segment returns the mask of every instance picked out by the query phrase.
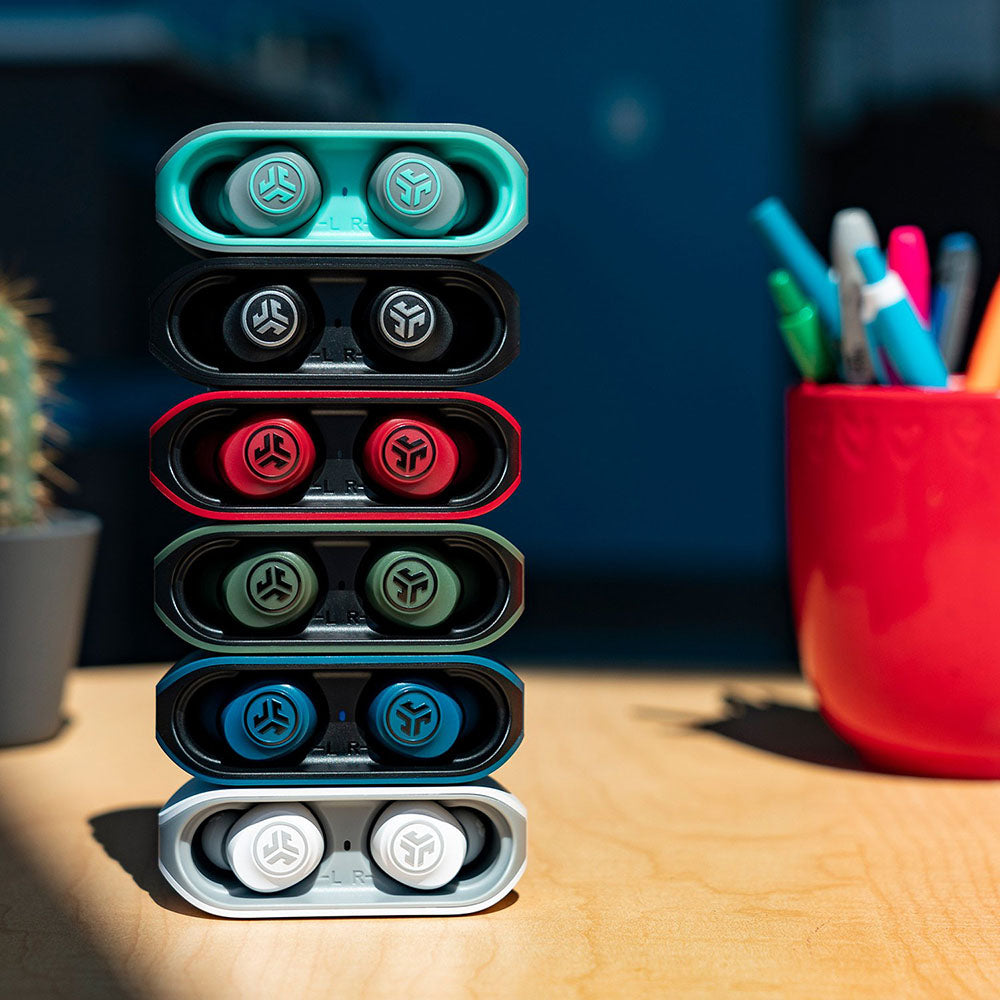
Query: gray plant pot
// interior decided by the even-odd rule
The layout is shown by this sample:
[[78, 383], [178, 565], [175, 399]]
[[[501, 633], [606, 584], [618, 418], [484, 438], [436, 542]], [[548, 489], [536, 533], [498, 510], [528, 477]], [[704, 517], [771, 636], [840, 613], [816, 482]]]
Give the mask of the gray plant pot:
[[51, 514], [47, 523], [0, 530], [0, 746], [42, 741], [55, 735], [62, 723], [61, 703], [65, 679], [69, 669], [77, 663], [100, 521], [90, 514], [60, 510]]

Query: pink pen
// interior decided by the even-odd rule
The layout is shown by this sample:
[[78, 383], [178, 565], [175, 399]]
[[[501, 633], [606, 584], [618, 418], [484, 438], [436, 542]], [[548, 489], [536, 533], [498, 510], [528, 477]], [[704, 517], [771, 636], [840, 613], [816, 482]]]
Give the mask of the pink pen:
[[887, 245], [887, 268], [897, 273], [902, 280], [917, 316], [925, 328], [930, 329], [931, 287], [931, 269], [926, 241], [922, 230], [917, 226], [898, 226], [890, 232]]

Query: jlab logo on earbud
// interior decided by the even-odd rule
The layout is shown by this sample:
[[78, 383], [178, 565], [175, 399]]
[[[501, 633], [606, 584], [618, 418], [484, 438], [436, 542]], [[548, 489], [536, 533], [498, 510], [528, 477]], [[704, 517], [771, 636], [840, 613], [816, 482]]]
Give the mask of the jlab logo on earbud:
[[249, 192], [252, 200], [259, 209], [270, 214], [279, 215], [292, 211], [301, 203], [305, 193], [305, 184], [303, 174], [297, 165], [290, 160], [280, 157], [274, 157], [261, 162], [253, 171], [249, 180]]
[[296, 438], [279, 425], [267, 425], [256, 430], [247, 441], [244, 454], [247, 465], [251, 471], [262, 478], [272, 480], [283, 478], [294, 471], [299, 461], [300, 451]]
[[267, 826], [259, 833], [254, 842], [253, 852], [260, 868], [272, 875], [284, 874], [299, 864], [305, 853], [305, 843], [301, 834], [294, 828], [284, 823], [278, 822]]
[[390, 602], [402, 610], [415, 611], [422, 609], [434, 598], [437, 588], [436, 578], [430, 566], [422, 560], [414, 558], [406, 558], [399, 562], [386, 577], [385, 593]]
[[434, 311], [430, 303], [424, 296], [414, 292], [400, 291], [386, 299], [379, 312], [379, 328], [384, 337], [397, 347], [412, 348], [423, 344], [433, 333], [435, 322]]
[[425, 743], [433, 737], [439, 727], [440, 715], [436, 704], [427, 698], [406, 693], [393, 700], [386, 713], [389, 728], [393, 735], [402, 742], [417, 745]]
[[431, 210], [437, 203], [441, 194], [441, 183], [436, 171], [429, 163], [417, 158], [408, 158], [396, 164], [386, 179], [386, 194], [390, 203], [396, 210], [411, 216], [423, 215]]
[[286, 698], [272, 693], [264, 693], [254, 698], [247, 707], [244, 714], [244, 723], [247, 731], [256, 742], [269, 746], [276, 746], [286, 742], [295, 730], [297, 715], [294, 708]]
[[436, 450], [433, 440], [418, 427], [411, 425], [398, 428], [386, 438], [382, 448], [382, 456], [383, 464], [387, 471], [396, 478], [411, 481], [419, 479], [429, 472], [436, 460]]
[[241, 321], [243, 332], [252, 343], [265, 348], [274, 348], [282, 346], [294, 337], [297, 331], [299, 322], [298, 310], [290, 297], [282, 292], [265, 290], [257, 293], [248, 299], [242, 310]]
[[444, 849], [444, 843], [439, 833], [426, 823], [416, 822], [405, 827], [397, 834], [390, 847], [391, 855], [396, 864], [405, 871], [418, 873], [430, 870], [440, 862]]
[[253, 604], [263, 611], [268, 612], [281, 611], [294, 601], [300, 591], [300, 581], [297, 574], [291, 566], [285, 562], [266, 558], [256, 565], [247, 577], [247, 593]]

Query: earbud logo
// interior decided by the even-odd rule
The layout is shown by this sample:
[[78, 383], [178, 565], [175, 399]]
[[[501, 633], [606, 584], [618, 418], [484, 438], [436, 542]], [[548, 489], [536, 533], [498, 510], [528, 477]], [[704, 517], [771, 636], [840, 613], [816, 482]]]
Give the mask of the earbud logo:
[[246, 442], [245, 453], [246, 462], [249, 469], [262, 478], [272, 480], [284, 478], [295, 470], [299, 462], [300, 452], [297, 440], [282, 427], [277, 425], [269, 425], [257, 429]]
[[298, 830], [286, 824], [279, 822], [267, 826], [258, 834], [254, 841], [253, 854], [258, 866], [267, 874], [276, 875], [283, 875], [299, 866], [306, 852], [306, 845], [304, 839]]
[[435, 321], [433, 308], [428, 300], [418, 293], [402, 291], [388, 297], [382, 305], [379, 314], [379, 328], [386, 340], [398, 347], [409, 348], [418, 346], [426, 341], [433, 333]]
[[272, 348], [281, 346], [289, 341], [297, 331], [299, 320], [298, 312], [293, 301], [287, 295], [272, 291], [262, 291], [252, 296], [244, 305], [241, 316], [242, 330], [249, 340], [261, 347]]
[[247, 577], [247, 593], [252, 603], [264, 612], [278, 612], [286, 608], [297, 598], [301, 585], [298, 575], [290, 565], [280, 561], [268, 559], [257, 564]]
[[407, 558], [396, 564], [386, 578], [385, 595], [392, 604], [405, 611], [417, 611], [427, 606], [434, 597], [437, 589], [436, 578], [430, 566], [422, 560], [414, 558]]
[[431, 165], [417, 158], [410, 158], [397, 163], [386, 179], [386, 194], [390, 203], [396, 210], [411, 216], [423, 215], [433, 209], [441, 196], [441, 185], [439, 177]]
[[280, 157], [274, 157], [261, 162], [253, 171], [249, 180], [249, 193], [254, 204], [263, 211], [275, 215], [286, 214], [299, 206], [305, 195], [305, 183], [303, 175], [298, 166], [290, 160]]
[[269, 746], [276, 746], [286, 742], [295, 731], [297, 716], [295, 709], [287, 699], [279, 695], [264, 693], [253, 699], [246, 708], [244, 715], [244, 722], [248, 733], [259, 743]]
[[420, 479], [430, 471], [436, 461], [436, 450], [433, 440], [418, 427], [411, 425], [398, 428], [386, 438], [382, 448], [382, 457], [383, 465], [390, 474], [399, 479], [412, 480]]
[[440, 714], [436, 703], [427, 698], [409, 693], [401, 695], [391, 703], [386, 714], [390, 730], [397, 739], [408, 744], [417, 745], [428, 742], [435, 734], [440, 722]]
[[394, 862], [405, 871], [417, 874], [427, 872], [440, 864], [444, 851], [444, 842], [439, 833], [431, 826], [422, 822], [414, 822], [402, 828], [391, 843], [390, 854]]

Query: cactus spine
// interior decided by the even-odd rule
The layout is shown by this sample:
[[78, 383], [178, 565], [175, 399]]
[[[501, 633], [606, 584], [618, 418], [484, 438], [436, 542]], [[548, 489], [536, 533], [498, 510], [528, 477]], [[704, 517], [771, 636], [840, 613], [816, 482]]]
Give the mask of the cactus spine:
[[0, 530], [41, 521], [50, 496], [46, 482], [58, 479], [59, 475], [52, 465], [48, 445], [57, 435], [57, 429], [51, 426], [45, 415], [45, 406], [50, 402], [57, 374], [54, 364], [60, 356], [45, 325], [37, 316], [46, 309], [43, 301], [29, 298], [30, 282], [0, 277]]

